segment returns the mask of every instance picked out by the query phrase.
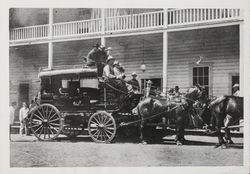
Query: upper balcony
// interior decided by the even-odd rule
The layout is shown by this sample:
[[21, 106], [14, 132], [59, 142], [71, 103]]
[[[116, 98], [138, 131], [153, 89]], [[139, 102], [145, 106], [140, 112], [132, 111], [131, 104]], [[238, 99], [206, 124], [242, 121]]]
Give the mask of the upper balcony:
[[[49, 35], [49, 24], [32, 26], [16, 28], [10, 29], [10, 45], [17, 43], [21, 43], [26, 44], [30, 42], [35, 42], [44, 40], [53, 39], [72, 38], [81, 36], [81, 37], [106, 35], [111, 34], [128, 32], [132, 32], [152, 30], [158, 30], [176, 28], [181, 28], [190, 26], [201, 25], [207, 25], [217, 23], [221, 23], [237, 21], [243, 20], [240, 9], [225, 9], [197, 8], [193, 9], [182, 9], [162, 10], [151, 12], [135, 14], [113, 16], [109, 17], [100, 18], [85, 20], [58, 23], [54, 23], [52, 27], [52, 35]], [[167, 17], [167, 20], [163, 19]]]

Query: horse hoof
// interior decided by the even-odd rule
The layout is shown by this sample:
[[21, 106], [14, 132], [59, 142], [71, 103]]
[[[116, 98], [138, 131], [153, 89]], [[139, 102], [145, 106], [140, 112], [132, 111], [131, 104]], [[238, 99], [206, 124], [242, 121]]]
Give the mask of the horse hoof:
[[235, 143], [231, 140], [229, 140], [228, 139], [227, 144], [233, 144]]
[[145, 141], [140, 142], [144, 145], [146, 145], [148, 143]]
[[227, 149], [228, 148], [226, 144], [222, 144], [224, 145], [221, 145], [222, 150], [223, 149]]
[[177, 141], [176, 144], [177, 146], [181, 146], [183, 144], [179, 141]]

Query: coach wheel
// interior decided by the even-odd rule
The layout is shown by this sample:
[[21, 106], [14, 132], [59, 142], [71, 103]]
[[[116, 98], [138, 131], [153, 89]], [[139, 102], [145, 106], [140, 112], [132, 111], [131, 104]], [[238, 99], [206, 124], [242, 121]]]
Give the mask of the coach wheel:
[[116, 124], [114, 118], [109, 113], [102, 111], [101, 111], [92, 115], [89, 120], [88, 125], [88, 130], [89, 134], [91, 137], [95, 142], [106, 143], [112, 141], [115, 136], [116, 132]]
[[42, 104], [37, 107], [31, 112], [30, 122], [31, 130], [33, 133], [39, 140], [46, 141], [55, 139], [59, 135], [62, 130], [63, 125], [62, 122], [61, 116], [59, 110], [54, 106], [50, 104]]

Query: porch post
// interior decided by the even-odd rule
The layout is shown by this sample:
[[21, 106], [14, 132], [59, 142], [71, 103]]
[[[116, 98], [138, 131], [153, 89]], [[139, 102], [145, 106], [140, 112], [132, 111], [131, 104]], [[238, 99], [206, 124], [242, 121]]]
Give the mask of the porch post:
[[53, 67], [53, 45], [52, 41], [53, 35], [53, 8], [49, 8], [49, 32], [48, 39], [49, 37], [48, 50], [48, 69], [52, 69]]
[[240, 34], [239, 32], [240, 38], [239, 36], [240, 42], [239, 41], [240, 47], [240, 56], [239, 54], [240, 58], [239, 62], [240, 68], [239, 66], [240, 70], [240, 74], [239, 72], [240, 80], [239, 78], [240, 82], [239, 84], [240, 86], [240, 96], [243, 96], [244, 94], [244, 57], [248, 55], [245, 55], [246, 53], [247, 48], [245, 44], [246, 44], [247, 40], [246, 42], [247, 32], [246, 34], [247, 30], [246, 28], [245, 30], [245, 22], [246, 22], [244, 18], [244, 13], [243, 15], [244, 11], [241, 9], [240, 8], [240, 13], [242, 14], [239, 14], [243, 17], [244, 21], [240, 23], [239, 27], [240, 29], [239, 28]]
[[163, 88], [162, 92], [165, 93], [167, 92], [167, 74], [168, 58], [168, 34], [167, 30], [168, 18], [168, 13], [167, 9], [164, 9], [164, 26], [165, 30], [163, 32], [163, 77], [162, 75], [163, 79]]
[[101, 45], [106, 46], [106, 38], [104, 37], [105, 31], [105, 8], [101, 8], [101, 36], [102, 34], [101, 39]]

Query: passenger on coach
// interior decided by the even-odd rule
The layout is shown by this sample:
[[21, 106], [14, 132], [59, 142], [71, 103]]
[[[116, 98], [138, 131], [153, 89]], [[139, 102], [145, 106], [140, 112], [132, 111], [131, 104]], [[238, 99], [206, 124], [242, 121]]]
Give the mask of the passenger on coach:
[[126, 71], [124, 69], [117, 60], [116, 61], [115, 60], [113, 64], [114, 70], [114, 75], [115, 75], [117, 79], [125, 79], [125, 77], [126, 77], [124, 73]]
[[134, 72], [131, 74], [132, 78], [132, 79], [128, 81], [128, 84], [132, 85], [133, 90], [139, 93], [140, 89], [139, 81], [135, 78], [137, 78], [137, 76], [136, 72]]
[[109, 56], [106, 61], [106, 63], [107, 63], [103, 69], [103, 75], [104, 79], [115, 78], [116, 78], [115, 74], [114, 73], [113, 62], [114, 64], [115, 58], [113, 56]]

